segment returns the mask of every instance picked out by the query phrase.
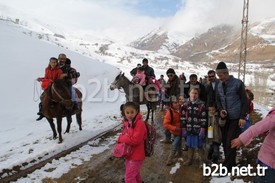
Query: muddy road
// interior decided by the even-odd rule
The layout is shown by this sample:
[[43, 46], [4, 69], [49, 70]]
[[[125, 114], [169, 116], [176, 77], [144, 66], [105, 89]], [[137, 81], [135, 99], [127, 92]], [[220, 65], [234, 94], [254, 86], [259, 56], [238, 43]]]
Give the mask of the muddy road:
[[[211, 177], [203, 176], [202, 168], [199, 168], [198, 163], [194, 163], [190, 166], [183, 166], [182, 163], [187, 158], [186, 151], [183, 151], [183, 156], [177, 158], [172, 166], [165, 166], [171, 149], [171, 144], [165, 144], [160, 142], [160, 139], [164, 138], [164, 131], [162, 124], [164, 112], [158, 111], [156, 116], [154, 125], [157, 131], [157, 138], [155, 144], [155, 154], [151, 157], [147, 157], [144, 162], [141, 173], [144, 183], [190, 183], [199, 183], [210, 182]], [[76, 165], [58, 179], [54, 179], [50, 177], [42, 180], [43, 183], [116, 183], [120, 183], [124, 175], [124, 160], [120, 158], [113, 158], [112, 153], [113, 147], [98, 154], [93, 154], [89, 161], [85, 161], [80, 165]], [[258, 145], [262, 142], [262, 138], [258, 138], [253, 141], [252, 145], [248, 148], [243, 149], [242, 156], [238, 156], [239, 166], [246, 166], [250, 164], [254, 167], [256, 166], [255, 161], [260, 146]], [[100, 136], [99, 143], [95, 146], [103, 146], [109, 143], [110, 139], [116, 136], [120, 130], [119, 128]], [[245, 181], [251, 181], [253, 177], [231, 177], [231, 179], [242, 179]], [[261, 118], [257, 114], [253, 116], [255, 122]], [[52, 170], [48, 168], [49, 175]], [[38, 169], [41, 167], [35, 167], [32, 169]], [[26, 177], [23, 173], [21, 177]], [[29, 174], [35, 170], [31, 170]], [[61, 164], [57, 166], [63, 166]], [[20, 179], [20, 176], [16, 177]], [[38, 181], [34, 180], [32, 181], [36, 182]], [[8, 180], [3, 182], [9, 182]], [[255, 147], [256, 143], [258, 146]]]
[[[163, 112], [157, 112], [156, 119], [154, 124], [157, 131], [157, 137], [155, 145], [155, 154], [151, 157], [147, 157], [143, 165], [141, 173], [144, 183], [163, 183], [172, 182], [176, 183], [187, 182], [209, 182], [209, 177], [202, 177], [202, 169], [198, 169], [198, 165], [186, 166], [181, 166], [185, 156], [185, 151], [182, 158], [178, 158], [175, 163], [171, 166], [166, 166], [166, 162], [171, 148], [171, 144], [164, 144], [158, 141], [164, 137], [164, 131], [162, 126], [162, 122], [164, 114]], [[106, 151], [91, 158], [91, 160], [77, 167], [72, 169], [67, 173], [58, 179], [46, 179], [42, 182], [48, 182], [65, 183], [69, 182], [74, 183], [118, 183], [122, 180], [124, 173], [124, 163], [123, 159], [117, 158], [112, 157], [112, 147], [111, 150], [106, 150]], [[101, 141], [104, 143], [104, 140]]]

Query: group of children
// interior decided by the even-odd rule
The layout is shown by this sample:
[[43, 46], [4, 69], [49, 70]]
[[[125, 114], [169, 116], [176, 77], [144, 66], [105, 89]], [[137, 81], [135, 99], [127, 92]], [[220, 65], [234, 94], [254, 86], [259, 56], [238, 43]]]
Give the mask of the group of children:
[[209, 145], [208, 159], [214, 163], [218, 163], [219, 157], [219, 147], [221, 143], [221, 128], [225, 123], [225, 118], [220, 117], [217, 112], [215, 104], [210, 104], [207, 110], [206, 110], [204, 102], [199, 99], [199, 88], [191, 88], [189, 93], [190, 97], [184, 103], [182, 99], [180, 99], [184, 97], [175, 98], [177, 97], [171, 97], [170, 108], [166, 113], [164, 118], [163, 125], [165, 129], [170, 131], [173, 136], [172, 148], [167, 161], [167, 166], [172, 165], [175, 157], [178, 157], [182, 155], [182, 136], [185, 140], [185, 144], [188, 148], [187, 156], [187, 160], [183, 162], [183, 165], [191, 165], [193, 160], [194, 159], [198, 160], [200, 166], [203, 163], [202, 150], [203, 145], [207, 142]]
[[[222, 139], [221, 128], [225, 125], [227, 114], [222, 111], [218, 114], [215, 104], [210, 104], [207, 110], [206, 109], [204, 104], [199, 98], [199, 88], [192, 88], [190, 91], [190, 97], [187, 101], [183, 102], [182, 97], [171, 97], [170, 108], [166, 113], [163, 122], [164, 128], [168, 129], [173, 135], [173, 141], [171, 151], [168, 158], [167, 165], [172, 165], [174, 162], [174, 158], [182, 155], [182, 151], [181, 147], [182, 143], [182, 137], [184, 137], [188, 147], [187, 160], [183, 162], [183, 165], [191, 165], [195, 159], [201, 164], [204, 160], [202, 157], [202, 148], [205, 143], [209, 144], [208, 153], [208, 159], [215, 163], [219, 163], [219, 157], [220, 155], [219, 148], [221, 144], [221, 137]], [[133, 102], [128, 102], [121, 106], [121, 108], [123, 119], [123, 133], [118, 137], [118, 142], [123, 142], [132, 145], [132, 154], [125, 158], [125, 182], [142, 182], [140, 171], [144, 160], [145, 160], [144, 144], [144, 140], [147, 136], [147, 132], [146, 127], [139, 110], [139, 105]], [[275, 125], [275, 108], [273, 108], [266, 117], [255, 125], [244, 132], [236, 139], [232, 140], [232, 148], [239, 147], [242, 145], [248, 145], [254, 137], [260, 134], [268, 132], [259, 154], [258, 159], [258, 163], [263, 166], [267, 167], [266, 174], [264, 177], [256, 177], [256, 179], [263, 179], [273, 181], [275, 180], [271, 178], [275, 176], [274, 165], [274, 156], [275, 146], [271, 143], [274, 139]]]

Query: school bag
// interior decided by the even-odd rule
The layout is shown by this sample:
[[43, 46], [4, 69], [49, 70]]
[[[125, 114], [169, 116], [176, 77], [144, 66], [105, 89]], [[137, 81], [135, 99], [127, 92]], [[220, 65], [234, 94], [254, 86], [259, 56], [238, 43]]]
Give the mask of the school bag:
[[169, 108], [170, 115], [171, 119], [171, 123], [172, 125], [174, 121], [173, 120], [173, 112], [171, 108]]
[[[147, 134], [147, 138], [144, 140], [144, 144], [145, 156], [149, 157], [153, 155], [154, 153], [154, 148], [156, 136], [156, 131], [154, 127], [150, 124], [146, 122], [144, 122], [146, 127]], [[134, 126], [132, 123], [132, 128], [134, 128]]]

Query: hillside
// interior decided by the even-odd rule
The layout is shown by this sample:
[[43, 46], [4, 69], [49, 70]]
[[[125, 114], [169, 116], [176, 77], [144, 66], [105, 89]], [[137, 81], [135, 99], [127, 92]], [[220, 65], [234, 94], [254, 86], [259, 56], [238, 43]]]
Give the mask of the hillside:
[[[171, 33], [159, 30], [158, 32], [154, 31], [134, 42], [131, 45], [138, 49], [161, 52], [163, 47], [167, 47], [167, 43], [175, 42], [172, 48], [166, 49], [170, 54], [180, 58], [183, 60], [195, 62], [210, 62], [220, 60], [236, 63], [239, 59], [240, 38], [241, 30], [229, 25], [218, 25], [211, 28], [205, 32], [186, 41], [182, 41], [182, 44], [176, 43], [175, 38], [173, 41], [169, 40]], [[247, 61], [253, 63], [270, 64], [275, 63], [275, 55], [273, 54], [275, 51], [275, 33], [274, 29], [275, 25], [275, 19], [271, 18], [258, 22], [249, 25], [247, 48]], [[179, 40], [185, 40], [184, 36], [181, 35], [176, 38]]]

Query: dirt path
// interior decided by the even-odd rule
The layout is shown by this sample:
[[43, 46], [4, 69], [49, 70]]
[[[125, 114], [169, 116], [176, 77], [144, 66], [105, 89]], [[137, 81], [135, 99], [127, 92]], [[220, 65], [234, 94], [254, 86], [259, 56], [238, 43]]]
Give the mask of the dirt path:
[[[159, 112], [156, 116], [155, 127], [157, 130], [157, 139], [155, 145], [155, 152], [153, 156], [146, 158], [143, 165], [141, 173], [145, 183], [166, 183], [170, 182], [177, 183], [186, 183], [184, 182], [200, 183], [209, 182], [211, 177], [202, 177], [202, 169], [198, 168], [198, 165], [196, 164], [189, 166], [182, 166], [182, 163], [186, 156], [186, 152], [183, 152], [183, 158], [177, 159], [176, 165], [166, 166], [166, 162], [171, 148], [171, 144], [163, 144], [158, 141], [164, 137], [164, 131], [162, 126], [163, 116], [163, 112]], [[65, 183], [69, 182], [74, 183], [119, 183], [123, 177], [124, 173], [124, 165], [123, 159], [113, 158], [112, 153], [112, 146], [111, 149], [106, 151], [91, 158], [91, 160], [81, 165], [76, 168], [72, 168], [68, 173], [64, 174], [61, 178], [53, 180], [48, 178], [42, 182], [49, 183]], [[253, 151], [247, 152], [249, 151], [243, 152], [243, 157], [248, 157], [239, 159], [241, 166], [245, 166], [249, 163], [255, 166], [255, 161], [257, 153], [259, 148], [255, 148]], [[234, 177], [236, 178], [240, 178], [246, 181], [251, 181], [252, 177]], [[255, 143], [259, 143], [260, 141], [256, 139]], [[103, 138], [101, 143], [105, 143]]]
[[[155, 127], [157, 130], [157, 139], [155, 145], [155, 152], [153, 156], [147, 158], [144, 162], [141, 174], [145, 183], [165, 183], [170, 182], [179, 183], [183, 182], [183, 177], [185, 182], [209, 182], [209, 179], [202, 176], [202, 170], [196, 166], [184, 167], [182, 165], [182, 158], [177, 159], [177, 163], [180, 167], [171, 175], [170, 170], [175, 168], [175, 164], [171, 166], [166, 166], [166, 163], [171, 146], [170, 144], [162, 144], [159, 140], [164, 137], [164, 133], [162, 125], [163, 116], [163, 112], [159, 112], [156, 116]], [[112, 157], [112, 147], [111, 149], [95, 156], [91, 158], [91, 160], [81, 165], [76, 168], [71, 169], [68, 173], [64, 174], [61, 178], [55, 180], [49, 179], [44, 180], [44, 182], [52, 182], [65, 183], [69, 182], [74, 183], [74, 182], [87, 183], [116, 183], [120, 182], [123, 177], [124, 173], [124, 163], [123, 159], [115, 158]], [[104, 143], [104, 139], [103, 139], [101, 143]]]

